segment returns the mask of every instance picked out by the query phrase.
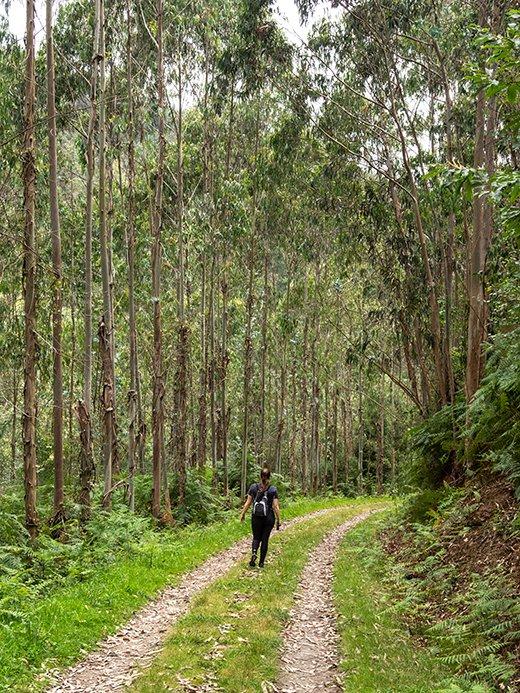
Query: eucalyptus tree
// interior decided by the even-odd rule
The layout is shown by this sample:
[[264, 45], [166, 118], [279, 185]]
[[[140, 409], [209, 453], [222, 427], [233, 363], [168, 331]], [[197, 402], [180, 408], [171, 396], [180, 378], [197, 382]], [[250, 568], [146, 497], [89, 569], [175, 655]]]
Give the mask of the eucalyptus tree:
[[37, 482], [36, 431], [37, 398], [36, 365], [37, 356], [36, 301], [36, 274], [37, 266], [35, 205], [36, 201], [35, 118], [36, 86], [35, 67], [35, 0], [28, 0], [26, 7], [26, 58], [22, 170], [24, 194], [24, 253], [23, 276], [24, 304], [24, 345], [25, 353], [24, 376], [23, 448], [25, 499], [25, 520], [27, 529], [32, 539], [36, 537], [38, 530], [38, 516], [36, 506]]
[[55, 94], [54, 44], [53, 35], [52, 0], [46, 0], [46, 58], [47, 80], [47, 117], [48, 139], [49, 183], [50, 217], [52, 244], [53, 288], [52, 328], [53, 370], [53, 444], [54, 466], [54, 503], [52, 523], [57, 524], [64, 520], [64, 492], [63, 423], [64, 400], [63, 394], [62, 343], [62, 286], [63, 282], [58, 194], [57, 129]]

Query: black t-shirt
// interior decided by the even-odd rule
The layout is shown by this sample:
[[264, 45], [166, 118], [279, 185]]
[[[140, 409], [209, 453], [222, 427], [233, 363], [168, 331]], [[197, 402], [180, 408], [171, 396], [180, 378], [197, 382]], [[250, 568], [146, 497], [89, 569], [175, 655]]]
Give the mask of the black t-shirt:
[[[274, 512], [272, 508], [274, 499], [278, 498], [277, 487], [270, 485], [266, 493], [267, 499], [268, 511], [269, 515], [274, 515]], [[252, 497], [253, 501], [257, 500], [257, 495], [259, 502], [264, 494], [261, 483], [254, 483], [249, 487], [248, 495]]]

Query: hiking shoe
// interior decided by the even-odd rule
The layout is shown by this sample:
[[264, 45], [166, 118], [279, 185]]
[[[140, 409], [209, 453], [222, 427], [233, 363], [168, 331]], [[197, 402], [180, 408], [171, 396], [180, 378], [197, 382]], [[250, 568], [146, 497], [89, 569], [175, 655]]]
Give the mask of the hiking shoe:
[[263, 568], [264, 566], [264, 562], [262, 561], [260, 561], [258, 565], [259, 568]]
[[256, 564], [256, 557], [254, 554], [251, 558], [250, 563], [249, 561], [249, 566], [253, 568]]

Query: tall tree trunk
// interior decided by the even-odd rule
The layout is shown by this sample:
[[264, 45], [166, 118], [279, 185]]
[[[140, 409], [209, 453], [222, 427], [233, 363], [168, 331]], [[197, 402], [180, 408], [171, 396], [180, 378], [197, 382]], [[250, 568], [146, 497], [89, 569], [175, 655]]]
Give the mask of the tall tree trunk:
[[134, 124], [133, 75], [132, 63], [133, 59], [132, 24], [131, 4], [130, 0], [126, 0], [127, 28], [127, 49], [126, 60], [127, 82], [128, 118], [127, 130], [128, 142], [128, 187], [126, 236], [127, 246], [128, 278], [129, 326], [129, 355], [130, 385], [128, 393], [128, 497], [130, 509], [133, 513], [135, 505], [134, 480], [136, 470], [139, 439], [142, 422], [142, 413], [139, 409], [138, 394], [138, 383], [139, 377], [135, 296], [135, 245], [136, 241], [135, 226], [135, 202], [134, 195], [135, 173]]
[[257, 457], [264, 462], [266, 453], [265, 448], [266, 394], [266, 365], [268, 345], [267, 336], [268, 307], [269, 305], [269, 291], [268, 274], [269, 264], [267, 250], [264, 255], [263, 292], [262, 302], [261, 345], [260, 384], [260, 414], [259, 441]]
[[333, 401], [333, 433], [332, 456], [332, 485], [334, 494], [337, 494], [338, 488], [338, 401], [339, 395], [337, 385], [334, 390]]
[[307, 427], [308, 423], [308, 390], [307, 381], [308, 359], [308, 335], [309, 321], [307, 299], [307, 291], [308, 277], [305, 273], [304, 282], [304, 294], [303, 305], [305, 317], [303, 331], [302, 362], [300, 390], [301, 394], [301, 480], [303, 493], [307, 493], [308, 458]]
[[363, 361], [361, 353], [359, 358], [358, 379], [358, 463], [357, 484], [358, 494], [361, 495], [364, 490], [363, 470], [364, 464], [364, 427], [363, 404]]
[[213, 249], [212, 256], [210, 279], [209, 332], [209, 348], [210, 352], [209, 375], [210, 415], [211, 443], [212, 477], [214, 486], [218, 486], [217, 467], [217, 433], [216, 388], [218, 362], [216, 350], [215, 329], [215, 277], [216, 253]]
[[[229, 416], [227, 410], [227, 373], [229, 358], [227, 345], [228, 301], [228, 290], [227, 277], [224, 269], [221, 285], [222, 301], [221, 347], [221, 404], [222, 430], [222, 455], [223, 477], [223, 487], [224, 495], [227, 496], [229, 491], [228, 472], [228, 430]], [[224, 259], [224, 268], [225, 266], [225, 257]]]
[[86, 186], [85, 252], [84, 257], [84, 335], [83, 358], [83, 387], [82, 400], [78, 401], [77, 412], [79, 421], [81, 450], [80, 457], [80, 498], [82, 520], [87, 520], [90, 514], [92, 482], [95, 469], [92, 448], [92, 427], [91, 420], [92, 392], [92, 353], [93, 335], [92, 302], [93, 293], [92, 282], [93, 201], [94, 193], [94, 140], [97, 106], [97, 84], [99, 68], [100, 8], [100, 0], [95, 0], [94, 11], [95, 11], [90, 83], [90, 108], [86, 142], [86, 165], [87, 169]]
[[383, 491], [384, 458], [384, 435], [385, 409], [384, 376], [382, 374], [381, 377], [380, 408], [377, 435], [377, 451], [376, 474], [376, 490], [379, 495], [381, 495]]
[[249, 420], [249, 407], [250, 387], [252, 375], [252, 323], [253, 301], [254, 259], [254, 229], [251, 234], [248, 267], [249, 265], [249, 274], [246, 304], [246, 328], [244, 342], [244, 364], [243, 387], [243, 419], [242, 442], [241, 479], [241, 497], [245, 498], [247, 487], [248, 464]]
[[105, 71], [105, 27], [104, 0], [99, 1], [99, 50], [98, 54], [99, 68], [99, 89], [100, 93], [99, 114], [99, 184], [98, 188], [99, 202], [101, 269], [103, 292], [103, 315], [101, 319], [99, 328], [101, 359], [103, 370], [103, 388], [101, 400], [103, 424], [104, 499], [105, 508], [110, 505], [111, 499], [113, 457], [115, 442], [115, 414], [113, 354], [112, 349], [112, 319], [111, 282], [110, 276], [109, 241], [107, 218], [106, 179], [106, 94]]
[[295, 358], [293, 354], [291, 365], [291, 430], [289, 446], [289, 475], [291, 487], [293, 490], [295, 488], [296, 480], [296, 450], [297, 428], [297, 408], [296, 395], [297, 391], [296, 384], [296, 367]]
[[206, 272], [205, 255], [201, 253], [201, 297], [200, 320], [200, 357], [201, 361], [199, 374], [198, 427], [197, 463], [199, 470], [203, 471], [206, 461], [207, 425], [207, 410], [206, 393], [208, 374], [208, 367], [206, 331]]
[[[73, 447], [74, 425], [75, 393], [76, 375], [76, 354], [77, 344], [76, 321], [76, 284], [75, 280], [76, 274], [75, 250], [74, 245], [75, 229], [73, 229], [69, 238], [70, 248], [70, 267], [72, 280], [70, 282], [70, 304], [71, 326], [71, 350], [69, 368], [69, 376], [68, 380], [69, 384], [68, 409], [68, 447], [70, 451]], [[68, 476], [70, 481], [73, 473], [73, 457], [69, 454]]]
[[53, 286], [52, 329], [53, 363], [53, 446], [54, 468], [54, 495], [52, 524], [58, 524], [64, 521], [64, 472], [63, 449], [63, 378], [62, 355], [62, 266], [60, 225], [58, 201], [57, 165], [57, 127], [55, 97], [55, 81], [52, 15], [52, 0], [46, 0], [46, 59], [47, 81], [47, 115], [48, 137], [50, 218], [51, 226]]
[[178, 66], [177, 70], [178, 90], [177, 137], [177, 201], [176, 214], [178, 241], [178, 282], [177, 287], [178, 309], [177, 373], [176, 422], [176, 457], [178, 478], [179, 500], [179, 505], [183, 507], [185, 500], [186, 470], [187, 387], [188, 377], [188, 369], [189, 329], [186, 321], [185, 310], [185, 293], [186, 287], [185, 270], [184, 217], [184, 173], [183, 150], [183, 105], [182, 52], [182, 38], [179, 30], [178, 43]]
[[32, 540], [36, 539], [38, 529], [38, 518], [36, 506], [37, 482], [36, 433], [37, 400], [36, 391], [36, 369], [37, 351], [36, 328], [36, 243], [35, 198], [36, 171], [34, 114], [35, 108], [35, 37], [34, 33], [35, 13], [35, 0], [26, 0], [26, 65], [22, 168], [24, 196], [24, 243], [23, 266], [24, 316], [24, 347], [25, 351], [24, 380], [23, 448], [25, 501], [25, 523]]
[[245, 497], [247, 489], [249, 434], [249, 403], [253, 361], [252, 328], [253, 306], [255, 244], [255, 238], [257, 227], [258, 163], [258, 157], [260, 126], [260, 98], [257, 98], [254, 152], [253, 193], [252, 192], [251, 228], [248, 267], [248, 284], [246, 304], [246, 326], [244, 342], [243, 400], [242, 458], [241, 463], [241, 498]]
[[164, 443], [164, 411], [163, 407], [164, 391], [162, 355], [161, 294], [161, 275], [162, 253], [161, 239], [163, 219], [163, 189], [165, 152], [164, 111], [164, 66], [163, 43], [163, 0], [157, 0], [156, 12], [157, 16], [157, 88], [158, 110], [158, 154], [152, 222], [152, 291], [153, 313], [153, 360], [152, 364], [153, 376], [152, 429], [152, 472], [153, 480], [152, 513], [155, 518], [159, 518], [161, 513], [161, 490], [162, 466], [165, 462], [163, 457]]
[[[17, 456], [17, 438], [18, 432], [17, 428], [18, 414], [19, 370], [19, 365], [17, 362], [17, 358], [15, 355], [13, 359], [12, 380], [12, 409], [11, 432], [11, 458], [10, 481], [14, 481], [16, 478]], [[15, 300], [13, 296], [13, 324], [15, 324], [14, 312]]]

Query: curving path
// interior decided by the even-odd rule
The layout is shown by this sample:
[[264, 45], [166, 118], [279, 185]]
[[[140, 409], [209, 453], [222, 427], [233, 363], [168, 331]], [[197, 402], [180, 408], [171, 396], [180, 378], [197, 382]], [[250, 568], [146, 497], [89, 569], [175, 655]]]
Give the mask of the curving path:
[[[48, 693], [101, 693], [120, 690], [130, 685], [139, 674], [142, 667], [148, 665], [160, 650], [172, 625], [189, 610], [192, 599], [205, 588], [225, 574], [249, 550], [251, 539], [247, 537], [237, 542], [229, 548], [211, 557], [195, 569], [185, 575], [177, 586], [166, 588], [153, 600], [135, 614], [118, 632], [102, 641], [98, 648], [81, 661], [56, 677], [52, 686], [48, 689]], [[285, 523], [283, 530], [309, 519], [332, 512], [338, 508], [328, 508], [295, 518]]]
[[281, 664], [279, 677], [275, 690], [279, 693], [339, 693], [342, 689], [338, 666], [339, 659], [338, 644], [339, 637], [336, 628], [336, 617], [332, 594], [332, 584], [334, 561], [340, 542], [346, 533], [379, 509], [364, 512], [346, 521], [329, 533], [311, 553], [304, 569], [296, 596], [296, 602], [290, 614], [289, 622], [283, 634], [284, 643], [281, 654]]

